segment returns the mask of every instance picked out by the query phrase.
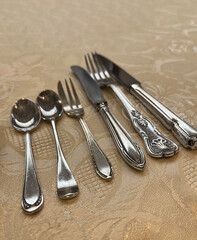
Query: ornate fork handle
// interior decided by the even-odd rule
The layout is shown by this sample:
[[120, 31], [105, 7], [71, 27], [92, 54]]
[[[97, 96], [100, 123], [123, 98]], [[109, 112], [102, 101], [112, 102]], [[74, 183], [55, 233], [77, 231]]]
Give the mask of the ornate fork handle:
[[124, 94], [118, 86], [114, 85], [109, 85], [120, 100], [126, 109], [129, 115], [134, 127], [139, 134], [142, 138], [144, 142], [147, 151], [149, 155], [156, 158], [173, 156], [178, 150], [178, 146], [172, 141], [165, 137], [156, 127], [152, 122], [143, 116], [140, 112], [135, 109], [129, 100]]
[[87, 125], [83, 119], [82, 117], [78, 117], [79, 121], [83, 129], [87, 139], [88, 144], [92, 157], [93, 162], [95, 167], [96, 172], [101, 178], [110, 180], [113, 176], [112, 168], [111, 164], [106, 156], [100, 148], [96, 142]]
[[105, 103], [98, 105], [98, 109], [105, 122], [108, 127], [116, 145], [124, 160], [130, 165], [135, 168], [139, 170], [143, 170], [146, 162], [145, 157], [142, 151], [135, 141], [133, 140], [127, 132], [121, 125], [115, 117], [110, 113], [109, 109]]
[[173, 134], [180, 142], [185, 148], [196, 149], [197, 149], [197, 129], [193, 127], [185, 121], [180, 118], [174, 113], [162, 104], [149, 94], [145, 91], [137, 84], [133, 84], [132, 86], [131, 84], [130, 92], [135, 96], [153, 113], [164, 125], [167, 129], [171, 130]]

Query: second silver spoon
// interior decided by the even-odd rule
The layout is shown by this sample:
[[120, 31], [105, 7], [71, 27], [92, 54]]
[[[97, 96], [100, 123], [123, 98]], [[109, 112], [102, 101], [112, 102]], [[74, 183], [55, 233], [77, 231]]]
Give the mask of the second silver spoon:
[[57, 151], [57, 193], [60, 198], [66, 199], [75, 197], [77, 195], [79, 191], [78, 186], [66, 161], [63, 154], [59, 140], [55, 124], [55, 120], [59, 117], [60, 117], [63, 111], [61, 99], [59, 97], [54, 91], [50, 90], [45, 90], [40, 93], [36, 100], [41, 112], [41, 116], [43, 120], [47, 120], [51, 122], [52, 127], [56, 143]]

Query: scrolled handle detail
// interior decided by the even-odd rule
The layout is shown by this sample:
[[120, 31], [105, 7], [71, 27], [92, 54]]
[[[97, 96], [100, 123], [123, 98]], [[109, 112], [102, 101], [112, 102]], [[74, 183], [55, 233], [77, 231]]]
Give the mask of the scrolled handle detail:
[[164, 125], [167, 129], [171, 130], [173, 134], [177, 139], [185, 148], [196, 149], [197, 149], [197, 129], [182, 119], [168, 108], [153, 97], [137, 84], [133, 84], [130, 88], [130, 92], [137, 98], [155, 115]]
[[137, 132], [139, 133], [143, 140], [148, 153], [150, 155], [153, 157], [159, 158], [164, 157], [169, 157], [174, 155], [178, 150], [179, 149], [177, 145], [172, 141], [163, 135], [155, 126], [151, 121], [144, 117], [141, 113], [136, 110], [132, 110], [129, 114], [131, 119], [133, 123], [133, 125]]
[[[146, 149], [147, 153], [153, 157], [159, 158], [164, 157], [168, 157], [172, 156], [178, 151], [178, 147], [175, 143], [164, 136], [149, 119], [145, 118], [139, 111], [137, 111], [129, 100], [117, 85], [110, 85], [110, 86], [119, 99], [120, 100], [127, 111], [133, 125], [135, 129], [142, 138], [144, 142]], [[158, 141], [159, 138], [162, 141]]]

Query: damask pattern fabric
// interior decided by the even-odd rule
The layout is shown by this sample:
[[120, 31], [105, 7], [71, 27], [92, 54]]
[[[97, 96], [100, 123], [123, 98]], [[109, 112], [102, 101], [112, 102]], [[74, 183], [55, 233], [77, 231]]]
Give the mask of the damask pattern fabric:
[[[14, 1], [1, 1], [0, 16], [0, 178], [0, 239], [29, 239], [110, 240], [123, 240], [196, 239], [197, 233], [197, 163], [196, 150], [188, 150], [182, 147], [172, 135], [146, 108], [125, 90], [121, 88], [134, 105], [146, 116], [152, 120], [161, 132], [178, 144], [180, 148], [179, 153], [168, 159], [154, 159], [146, 154], [143, 142], [133, 128], [125, 110], [110, 89], [104, 88], [103, 92], [112, 112], [140, 146], [146, 155], [147, 163], [144, 172], [138, 172], [127, 165], [121, 158], [101, 117], [89, 102], [76, 78], [69, 69], [71, 65], [85, 66], [83, 55], [92, 51], [96, 51], [111, 59], [142, 82], [146, 90], [188, 122], [197, 127], [197, 66], [196, 62], [197, 52], [197, 2], [192, 0], [163, 0], [159, 1], [133, 0], [106, 0], [94, 1], [90, 0], [58, 1], [47, 0], [43, 1]], [[50, 123], [42, 122], [32, 134], [32, 144], [36, 165], [44, 196], [44, 207], [38, 214], [30, 216], [24, 214], [20, 205], [23, 185], [25, 162], [25, 149], [24, 134], [15, 131], [10, 124], [10, 110], [17, 99], [24, 97], [35, 101], [37, 96], [42, 90], [49, 89], [57, 91], [57, 81], [68, 77], [72, 78], [85, 111], [84, 118], [97, 141], [113, 165], [114, 177], [110, 183], [99, 178], [94, 170], [86, 140], [78, 121], [63, 115], [57, 122], [61, 145], [69, 165], [79, 185], [80, 193], [78, 197], [69, 201], [57, 199], [56, 190], [56, 151], [54, 139]]]

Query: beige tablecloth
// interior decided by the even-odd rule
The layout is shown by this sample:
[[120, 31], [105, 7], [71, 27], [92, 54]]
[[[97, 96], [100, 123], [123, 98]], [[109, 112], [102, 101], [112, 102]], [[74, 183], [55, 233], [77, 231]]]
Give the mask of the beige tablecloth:
[[[0, 15], [0, 180], [0, 239], [34, 239], [104, 240], [159, 239], [197, 239], [197, 159], [195, 150], [187, 150], [179, 144], [180, 150], [175, 156], [167, 159], [153, 159], [146, 154], [147, 164], [144, 172], [138, 172], [127, 165], [121, 158], [101, 117], [87, 99], [80, 85], [70, 70], [70, 66], [74, 64], [85, 67], [83, 55], [92, 51], [96, 51], [112, 59], [142, 82], [145, 89], [178, 114], [193, 125], [197, 126], [197, 12], [197, 2], [193, 0], [163, 0], [159, 1], [133, 0], [101, 0], [97, 1], [87, 0], [57, 0], [31, 1], [27, 0], [5, 1], [1, 0]], [[111, 182], [105, 182], [96, 175], [91, 160], [85, 137], [77, 120], [63, 115], [57, 123], [60, 139], [64, 153], [80, 187], [80, 193], [77, 198], [67, 201], [60, 200], [56, 195], [56, 152], [53, 134], [49, 123], [42, 122], [32, 134], [32, 143], [37, 169], [44, 195], [44, 207], [38, 214], [31, 216], [25, 215], [21, 208], [21, 200], [25, 163], [25, 154], [24, 135], [12, 129], [9, 118], [11, 109], [15, 101], [22, 97], [31, 98], [34, 102], [40, 91], [47, 89], [57, 90], [57, 81], [72, 77], [85, 110], [84, 118], [96, 139], [113, 164], [114, 178]], [[110, 89], [102, 89], [113, 113], [145, 152], [142, 140], [134, 130], [123, 108]], [[177, 143], [175, 139], [151, 113], [123, 89], [125, 93], [135, 106], [154, 122], [160, 130]]]

